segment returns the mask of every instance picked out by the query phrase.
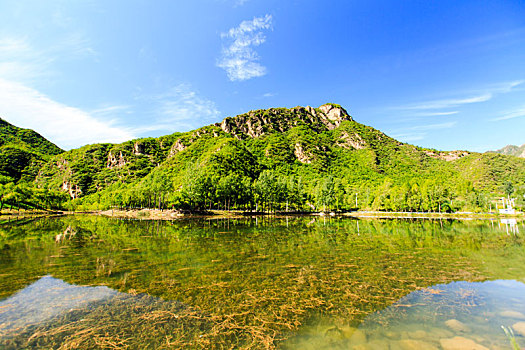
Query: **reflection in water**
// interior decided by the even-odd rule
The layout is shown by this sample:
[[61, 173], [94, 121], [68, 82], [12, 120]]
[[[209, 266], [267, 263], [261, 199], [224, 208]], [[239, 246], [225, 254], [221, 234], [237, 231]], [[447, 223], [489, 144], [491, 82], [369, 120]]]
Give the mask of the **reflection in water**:
[[[377, 310], [395, 310], [399, 315], [408, 314], [413, 308], [403, 307], [399, 299], [419, 289], [432, 301], [444, 297], [454, 281], [483, 281], [497, 279], [525, 281], [525, 253], [522, 234], [508, 235], [505, 228], [490, 221], [420, 220], [356, 220], [328, 216], [321, 218], [304, 217], [209, 220], [184, 220], [171, 222], [119, 220], [89, 216], [71, 216], [44, 219], [22, 224], [0, 225], [0, 298], [5, 298], [0, 309], [4, 331], [9, 327], [11, 336], [0, 336], [0, 347], [23, 348], [27, 347], [54, 348], [65, 346], [80, 348], [120, 347], [145, 348], [303, 348], [312, 343], [319, 347], [354, 346], [355, 339], [376, 340], [365, 325], [372, 324]], [[18, 319], [10, 305], [19, 292], [46, 274], [76, 285], [106, 286], [93, 293], [95, 287], [76, 287], [46, 276], [27, 290], [46, 283], [57, 284], [50, 288], [39, 288], [43, 303], [28, 304], [29, 310], [45, 310], [42, 304], [65, 303], [62, 311], [46, 310], [47, 316], [31, 323], [25, 316]], [[486, 298], [477, 292], [459, 300], [464, 310], [473, 310], [467, 305], [481, 305]], [[454, 319], [474, 329], [459, 313], [443, 321]], [[114, 293], [105, 298], [88, 299], [104, 290]], [[67, 301], [78, 297], [82, 302], [77, 304]], [[522, 313], [520, 303], [511, 308]], [[406, 340], [400, 332], [395, 341]], [[430, 343], [441, 346], [439, 339]], [[365, 324], [356, 329], [365, 318]], [[397, 302], [397, 307], [387, 308]]]
[[82, 287], [69, 284], [59, 279], [54, 278], [50, 276], [44, 276], [36, 282], [26, 287], [14, 295], [0, 302], [0, 337], [8, 335], [12, 331], [43, 322], [71, 309], [82, 308], [94, 301], [106, 299], [114, 296], [117, 292], [109, 288], [103, 286], [95, 287]]
[[511, 218], [509, 219], [501, 219], [501, 224], [504, 225], [505, 225], [508, 236], [511, 233], [515, 235], [519, 234], [519, 228], [517, 220], [515, 218]]
[[122, 348], [130, 346], [138, 349], [147, 348], [155, 348], [162, 345], [176, 348], [193, 337], [196, 330], [207, 331], [211, 329], [209, 318], [195, 310], [175, 301], [168, 301], [146, 295], [121, 293], [106, 287], [94, 287], [74, 286], [50, 276], [45, 276], [13, 296], [0, 302], [0, 348], [5, 349], [36, 348], [48, 349], [53, 348]]
[[385, 309], [371, 314], [356, 328], [338, 326], [325, 319], [318, 320], [313, 326], [306, 327], [288, 344], [286, 348], [305, 349], [470, 349], [510, 349], [510, 342], [500, 326], [512, 327], [517, 336], [516, 340], [520, 345], [525, 343], [525, 332], [522, 328], [525, 324], [525, 284], [516, 281], [498, 280], [481, 283], [457, 282], [432, 286], [411, 293]]

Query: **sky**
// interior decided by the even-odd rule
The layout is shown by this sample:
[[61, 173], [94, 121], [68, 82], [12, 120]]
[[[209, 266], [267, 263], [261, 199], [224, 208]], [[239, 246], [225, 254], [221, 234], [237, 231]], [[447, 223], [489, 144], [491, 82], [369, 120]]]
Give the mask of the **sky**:
[[341, 104], [356, 121], [374, 127], [403, 142], [441, 150], [459, 149], [482, 152], [525, 143], [525, 2], [521, 0], [358, 1], [262, 0], [45, 0], [1, 0], [0, 8], [0, 117], [18, 126], [33, 129], [66, 150], [98, 142], [120, 142], [141, 137], [153, 137], [195, 129], [250, 110], [274, 107], [317, 106], [330, 102]]

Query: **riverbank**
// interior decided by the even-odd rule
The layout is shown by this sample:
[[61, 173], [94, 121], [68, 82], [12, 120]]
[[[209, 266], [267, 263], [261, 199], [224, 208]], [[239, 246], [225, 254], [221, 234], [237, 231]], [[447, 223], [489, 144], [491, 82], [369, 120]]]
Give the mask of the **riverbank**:
[[418, 212], [389, 212], [367, 211], [358, 211], [354, 212], [343, 213], [340, 215], [360, 218], [394, 218], [398, 219], [407, 218], [442, 219], [491, 219], [520, 218], [525, 218], [525, 214], [523, 213], [510, 214], [488, 213], [459, 212], [455, 213]]
[[424, 219], [488, 219], [525, 218], [525, 214], [521, 213], [510, 215], [494, 213], [473, 213], [469, 212], [453, 213], [411, 212], [388, 212], [366, 211], [359, 211], [339, 213], [333, 212], [328, 213], [320, 212], [281, 212], [271, 213], [236, 211], [213, 210], [204, 212], [188, 212], [173, 210], [143, 209], [139, 210], [111, 210], [92, 212], [97, 215], [119, 218], [153, 220], [170, 220], [186, 218], [212, 218], [216, 219], [225, 218], [243, 218], [255, 216], [319, 216], [342, 217], [369, 218]]
[[460, 219], [464, 220], [481, 219], [525, 219], [525, 214], [521, 213], [511, 214], [462, 212], [456, 213], [412, 212], [390, 212], [368, 211], [338, 212], [278, 212], [272, 213], [256, 212], [236, 211], [216, 210], [197, 212], [175, 210], [141, 209], [125, 210], [111, 209], [113, 210], [95, 211], [61, 211], [1, 210], [0, 217], [5, 219], [12, 218], [65, 215], [86, 214], [126, 219], [153, 220], [170, 220], [196, 218], [211, 218], [215, 219], [230, 218], [242, 218], [260, 216], [272, 216], [279, 217], [302, 216], [337, 217], [371, 218], [396, 219]]

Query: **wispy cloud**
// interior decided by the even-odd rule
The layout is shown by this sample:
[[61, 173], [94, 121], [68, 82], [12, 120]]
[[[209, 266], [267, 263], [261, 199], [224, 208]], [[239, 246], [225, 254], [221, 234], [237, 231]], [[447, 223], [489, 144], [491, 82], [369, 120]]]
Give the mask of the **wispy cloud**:
[[492, 121], [499, 121], [512, 119], [517, 118], [525, 117], [525, 107], [521, 107], [523, 108], [516, 109], [516, 110], [505, 113], [499, 117], [492, 119]]
[[406, 105], [398, 108], [400, 109], [409, 110], [442, 109], [456, 107], [466, 104], [477, 103], [487, 101], [493, 97], [493, 93], [488, 93], [480, 95], [463, 98], [455, 99], [447, 99], [427, 101], [419, 103]]
[[453, 121], [449, 122], [443, 123], [424, 125], [421, 125], [415, 126], [408, 128], [409, 130], [420, 131], [428, 131], [433, 130], [446, 129], [451, 128], [457, 124], [457, 121]]
[[459, 113], [459, 111], [447, 111], [445, 112], [424, 112], [413, 114], [411, 115], [418, 117], [424, 117], [441, 116], [445, 116], [454, 115]]
[[237, 6], [241, 6], [248, 2], [250, 0], [236, 0], [235, 3], [236, 8]]
[[187, 131], [201, 126], [219, 121], [221, 115], [214, 102], [204, 97], [189, 84], [184, 83], [171, 88], [165, 92], [154, 96], [140, 97], [150, 101], [154, 108], [149, 112], [151, 119], [148, 124], [133, 129], [137, 133], [142, 133], [161, 130], [169, 132], [182, 131]]
[[104, 116], [113, 115], [116, 113], [129, 113], [131, 106], [127, 105], [113, 105], [109, 106], [106, 106], [92, 110], [89, 112], [91, 115], [100, 116]]
[[96, 57], [97, 53], [91, 46], [90, 41], [83, 35], [76, 33], [72, 33], [67, 35], [53, 45], [42, 49], [39, 49], [25, 37], [0, 37], [0, 78], [6, 79], [19, 82], [33, 82], [40, 79], [47, 79], [54, 74], [52, 66], [56, 61], [64, 60], [65, 58]]
[[406, 142], [410, 142], [414, 141], [423, 140], [428, 134], [428, 132], [437, 130], [448, 129], [454, 127], [457, 123], [457, 121], [451, 121], [451, 122], [431, 124], [425, 125], [418, 125], [400, 129], [392, 132], [390, 136], [401, 141]]
[[47, 55], [31, 46], [27, 39], [22, 37], [4, 37], [0, 39], [0, 78], [21, 81], [31, 81], [49, 75], [49, 66], [54, 61], [54, 57]]
[[34, 129], [53, 142], [63, 148], [68, 149], [96, 142], [122, 142], [136, 137], [132, 132], [117, 126], [110, 122], [105, 122], [97, 119], [91, 114], [78, 108], [71, 107], [56, 101], [34, 89], [17, 82], [0, 79], [0, 116], [10, 122], [21, 127]]
[[397, 134], [392, 134], [390, 135], [391, 137], [403, 142], [411, 142], [425, 139], [426, 133], [399, 133]]
[[238, 27], [232, 28], [227, 33], [221, 33], [221, 38], [230, 42], [229, 46], [222, 48], [221, 58], [217, 61], [217, 66], [223, 69], [227, 72], [228, 78], [232, 81], [241, 81], [262, 76], [266, 74], [266, 68], [259, 63], [260, 58], [254, 48], [264, 43], [267, 39], [262, 31], [271, 29], [272, 25], [272, 16], [267, 14], [263, 17], [256, 17], [250, 21], [243, 21]]
[[[524, 80], [517, 80], [515, 81], [505, 82], [488, 85], [482, 89], [476, 89], [466, 93], [462, 93], [463, 96], [444, 99], [431, 100], [394, 107], [395, 110], [403, 110], [407, 111], [445, 109], [456, 108], [465, 105], [484, 102], [491, 100], [495, 95], [500, 94], [508, 93], [525, 82]], [[443, 112], [437, 112], [433, 115], [443, 115], [456, 114], [445, 111]], [[423, 112], [427, 115], [433, 112]]]
[[[53, 142], [63, 148], [68, 149], [96, 142], [121, 142], [135, 137], [132, 131], [123, 127], [118, 127], [115, 119], [106, 120], [117, 112], [122, 111], [124, 106], [107, 106], [101, 109], [86, 111], [60, 102], [33, 87], [41, 84], [55, 75], [53, 64], [57, 61], [69, 58], [76, 58], [96, 55], [87, 38], [81, 35], [72, 33], [65, 36], [52, 46], [41, 49], [34, 45], [25, 37], [0, 37], [0, 116], [10, 122], [21, 127], [34, 129]], [[106, 119], [104, 122], [100, 118]]]

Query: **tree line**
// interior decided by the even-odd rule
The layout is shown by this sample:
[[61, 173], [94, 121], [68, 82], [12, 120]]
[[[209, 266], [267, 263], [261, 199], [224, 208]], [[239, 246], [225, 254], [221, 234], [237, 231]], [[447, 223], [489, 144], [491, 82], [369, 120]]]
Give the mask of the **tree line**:
[[57, 210], [66, 209], [69, 201], [69, 197], [67, 193], [57, 190], [52, 190], [34, 187], [26, 183], [15, 184], [14, 182], [8, 182], [6, 183], [0, 183], [0, 211], [4, 209], [14, 209], [18, 210], [22, 209], [33, 210]]
[[[449, 184], [439, 179], [411, 179], [395, 182], [388, 177], [381, 183], [349, 183], [343, 179], [330, 176], [312, 179], [291, 175], [285, 175], [273, 170], [263, 170], [256, 179], [234, 173], [224, 176], [220, 176], [200, 171], [188, 174], [178, 187], [167, 177], [161, 173], [156, 174], [133, 186], [117, 183], [107, 190], [80, 199], [76, 202], [84, 209], [106, 209], [110, 208], [133, 209], [143, 208], [176, 209], [195, 211], [218, 210], [237, 210], [261, 212], [296, 211], [341, 211], [364, 210], [415, 212], [443, 212], [474, 211], [487, 212], [495, 207], [493, 194], [478, 190], [469, 182]], [[518, 197], [517, 205], [523, 205], [525, 189], [510, 187], [506, 183], [506, 194]]]

